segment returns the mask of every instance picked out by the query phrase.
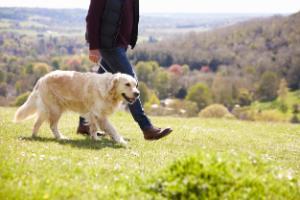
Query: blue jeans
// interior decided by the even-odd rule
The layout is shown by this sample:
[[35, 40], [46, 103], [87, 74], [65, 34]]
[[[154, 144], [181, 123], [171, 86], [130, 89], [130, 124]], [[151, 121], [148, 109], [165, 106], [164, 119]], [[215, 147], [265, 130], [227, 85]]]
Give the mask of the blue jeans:
[[[101, 62], [102, 66], [98, 68], [98, 73], [100, 74], [105, 72], [106, 69], [107, 72], [114, 73], [121, 72], [132, 76], [136, 78], [137, 79], [135, 72], [134, 72], [131, 64], [130, 63], [126, 54], [126, 50], [125, 48], [121, 48], [117, 47], [119, 48], [109, 49], [101, 49], [100, 51], [102, 58]], [[152, 127], [152, 125], [149, 119], [145, 114], [140, 99], [136, 99], [135, 103], [129, 105], [129, 108], [132, 115], [134, 119], [138, 124], [142, 130], [144, 130], [150, 127]], [[84, 119], [80, 117], [80, 124], [84, 123]], [[103, 66], [105, 69], [104, 71], [103, 67], [102, 69]]]

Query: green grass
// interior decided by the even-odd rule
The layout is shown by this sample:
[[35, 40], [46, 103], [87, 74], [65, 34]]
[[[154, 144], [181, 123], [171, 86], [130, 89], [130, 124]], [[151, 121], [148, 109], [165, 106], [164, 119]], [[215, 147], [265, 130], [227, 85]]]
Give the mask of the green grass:
[[159, 199], [235, 199], [296, 199], [300, 197], [299, 183], [297, 179], [293, 177], [289, 171], [284, 172], [268, 165], [266, 161], [253, 156], [247, 157], [243, 157], [234, 153], [228, 154], [220, 153], [216, 154], [212, 153], [198, 153], [197, 155], [188, 157], [177, 161], [157, 176], [153, 178], [152, 183], [146, 185], [144, 190], [147, 195], [150, 193], [152, 197]]
[[286, 113], [284, 113], [279, 110], [280, 104], [280, 102], [278, 98], [276, 100], [269, 102], [257, 102], [259, 101], [254, 102], [251, 106], [252, 109], [264, 111], [272, 110], [275, 111], [284, 118], [288, 121], [289, 121], [292, 116], [293, 105], [298, 104], [300, 103], [300, 91], [298, 90], [299, 91], [289, 92], [285, 101], [286, 105], [287, 105], [288, 109]]
[[[287, 174], [289, 180], [300, 179], [300, 126], [286, 123], [272, 123], [246, 122], [231, 120], [204, 119], [194, 118], [187, 119], [167, 117], [151, 117], [153, 123], [158, 126], [171, 126], [175, 131], [166, 138], [156, 142], [148, 142], [144, 140], [138, 127], [129, 114], [121, 112], [117, 113], [110, 119], [119, 132], [126, 138], [130, 139], [128, 148], [124, 148], [115, 144], [108, 138], [95, 142], [82, 136], [75, 134], [77, 123], [77, 115], [72, 113], [66, 113], [60, 122], [60, 130], [71, 139], [67, 141], [56, 141], [51, 134], [50, 130], [46, 124], [41, 128], [39, 139], [30, 139], [33, 119], [20, 124], [13, 124], [11, 120], [16, 108], [0, 108], [0, 199], [127, 199], [139, 199], [155, 197], [157, 193], [148, 190], [151, 185], [157, 185], [164, 175], [164, 171], [172, 169], [174, 161], [183, 159], [187, 156], [198, 154], [208, 155], [208, 158], [202, 156], [198, 158], [205, 163], [211, 163], [217, 155], [221, 155], [226, 170], [229, 166], [235, 166], [239, 163], [247, 163], [242, 165], [241, 175], [247, 177], [255, 177], [264, 181], [264, 177], [269, 177], [268, 173], [272, 172], [274, 176], [267, 185], [277, 184], [275, 177], [281, 174]], [[207, 165], [206, 171], [215, 174], [224, 168]], [[249, 163], [254, 157], [258, 162], [258, 169], [251, 167]], [[296, 193], [289, 194], [292, 190], [282, 190], [290, 200]], [[285, 183], [292, 184], [288, 179]], [[260, 186], [265, 189], [269, 187]]]

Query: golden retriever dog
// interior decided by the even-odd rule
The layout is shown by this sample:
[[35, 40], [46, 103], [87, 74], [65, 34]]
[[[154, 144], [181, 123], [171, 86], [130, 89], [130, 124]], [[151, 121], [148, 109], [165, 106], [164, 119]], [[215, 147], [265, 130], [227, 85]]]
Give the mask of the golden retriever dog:
[[124, 100], [131, 104], [138, 98], [139, 94], [137, 87], [137, 81], [132, 77], [128, 75], [119, 73], [115, 74], [107, 73], [102, 74], [90, 73], [82, 73], [71, 71], [58, 71], [50, 72], [50, 73], [39, 79], [27, 100], [16, 112], [14, 119], [15, 122], [19, 122], [37, 114], [32, 133], [33, 137], [37, 136], [40, 127], [44, 121], [48, 121], [53, 135], [58, 139], [68, 139], [60, 133], [58, 129], [58, 122], [63, 112], [68, 111], [73, 111], [78, 113], [87, 119], [90, 127], [90, 131], [92, 139], [97, 140], [97, 131], [99, 128], [111, 137], [115, 141], [126, 146], [126, 141], [118, 133], [108, 120], [108, 118], [120, 104]]

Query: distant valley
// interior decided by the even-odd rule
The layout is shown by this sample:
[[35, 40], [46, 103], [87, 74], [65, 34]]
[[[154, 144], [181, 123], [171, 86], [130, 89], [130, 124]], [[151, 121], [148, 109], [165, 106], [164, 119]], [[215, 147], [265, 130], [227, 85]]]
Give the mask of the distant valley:
[[[85, 28], [85, 18], [87, 11], [82, 9], [52, 9], [30, 8], [0, 8], [0, 31], [12, 31], [24, 34], [42, 34], [55, 36], [60, 35], [76, 35], [80, 36], [84, 34]], [[178, 34], [186, 33], [192, 31], [196, 32], [209, 30], [234, 24], [251, 19], [261, 17], [266, 17], [269, 15], [257, 14], [166, 14], [158, 13], [156, 14], [142, 14], [140, 21], [140, 39], [144, 41], [152, 41], [159, 40]]]

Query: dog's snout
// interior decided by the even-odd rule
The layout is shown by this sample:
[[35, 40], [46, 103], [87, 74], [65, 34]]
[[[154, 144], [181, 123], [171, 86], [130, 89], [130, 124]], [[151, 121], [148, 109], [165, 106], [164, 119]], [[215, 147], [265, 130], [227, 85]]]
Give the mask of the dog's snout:
[[140, 93], [138, 92], [134, 92], [134, 96], [137, 97], [139, 97]]

